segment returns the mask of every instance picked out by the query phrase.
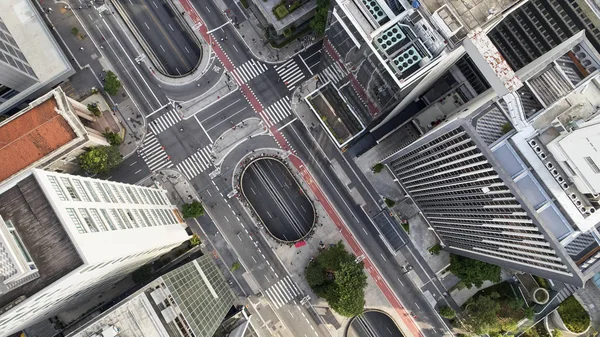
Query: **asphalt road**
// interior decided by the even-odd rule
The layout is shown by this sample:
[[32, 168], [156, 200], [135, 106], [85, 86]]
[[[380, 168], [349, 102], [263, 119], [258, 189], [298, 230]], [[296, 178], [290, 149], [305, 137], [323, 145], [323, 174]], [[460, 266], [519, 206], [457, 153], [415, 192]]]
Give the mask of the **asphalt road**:
[[241, 187], [244, 194], [255, 210], [271, 234], [279, 240], [288, 241], [297, 241], [304, 237], [310, 230], [314, 223], [314, 211], [310, 202], [301, 191], [300, 187], [284, 165], [278, 161], [270, 159], [262, 159], [254, 162], [248, 166], [241, 178]]
[[375, 311], [368, 311], [353, 320], [348, 330], [347, 337], [402, 337], [403, 335], [391, 318], [383, 313]]
[[176, 16], [179, 13], [174, 13], [172, 9], [166, 2], [166, 0], [120, 0], [122, 5], [146, 42], [160, 62], [167, 75], [180, 76], [192, 71], [200, 61], [201, 53], [199, 46], [180, 23]]

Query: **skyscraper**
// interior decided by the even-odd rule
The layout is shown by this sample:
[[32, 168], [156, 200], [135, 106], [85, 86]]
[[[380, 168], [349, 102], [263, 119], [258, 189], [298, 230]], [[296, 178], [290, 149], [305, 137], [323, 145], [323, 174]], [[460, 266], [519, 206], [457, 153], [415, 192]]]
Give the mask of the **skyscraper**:
[[0, 115], [11, 108], [37, 93], [44, 92], [75, 73], [69, 61], [60, 48], [43, 20], [30, 0], [5, 0], [0, 2]]
[[106, 311], [74, 332], [67, 336], [72, 337], [84, 337], [99, 333], [108, 336], [116, 332], [123, 336], [134, 336], [157, 337], [161, 336], [178, 337], [184, 336], [211, 337], [217, 329], [234, 303], [235, 297], [219, 269], [210, 256], [205, 255], [161, 276], [130, 296]]
[[33, 169], [30, 175], [3, 189], [0, 198], [0, 334], [6, 336], [36, 322], [48, 317], [96, 292], [147, 262], [179, 245], [188, 238], [183, 221], [176, 207], [171, 204], [165, 190], [118, 183], [102, 180]]

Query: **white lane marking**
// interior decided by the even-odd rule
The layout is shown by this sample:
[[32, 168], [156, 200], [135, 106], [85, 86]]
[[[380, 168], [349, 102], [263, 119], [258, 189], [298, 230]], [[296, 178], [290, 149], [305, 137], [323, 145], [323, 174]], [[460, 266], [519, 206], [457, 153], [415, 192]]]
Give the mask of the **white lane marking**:
[[397, 277], [398, 282], [403, 286], [404, 286], [403, 282], [398, 278]]
[[419, 305], [415, 302], [415, 306], [420, 310], [420, 309]]
[[236, 52], [239, 52], [236, 46], [234, 45], [232, 45]]
[[190, 53], [186, 46], [184, 46], [185, 51], [188, 53]]
[[225, 216], [224, 217], [227, 222], [229, 222], [228, 218]]
[[153, 1], [152, 1], [156, 9], [157, 8], [158, 10], [158, 8], [157, 4]]
[[134, 161], [134, 162], [129, 165], [132, 166], [138, 162], [136, 161]]
[[387, 261], [383, 254], [381, 252], [380, 254], [384, 261]]
[[251, 256], [255, 263], [257, 263], [257, 261], [253, 255]]
[[206, 6], [205, 7], [210, 14], [210, 9]]
[[162, 45], [159, 45], [160, 47], [163, 51], [164, 52], [166, 52]]
[[366, 235], [369, 235], [365, 228], [363, 226], [362, 228]]
[[150, 28], [146, 22], [144, 22], [144, 23], [148, 30], [150, 30]]

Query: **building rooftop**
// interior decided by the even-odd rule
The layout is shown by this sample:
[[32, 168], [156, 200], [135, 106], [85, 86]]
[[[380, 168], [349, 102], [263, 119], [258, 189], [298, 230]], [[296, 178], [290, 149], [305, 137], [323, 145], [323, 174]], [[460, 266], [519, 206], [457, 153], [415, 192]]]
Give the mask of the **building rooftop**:
[[65, 118], [56, 111], [57, 103], [55, 98], [51, 98], [23, 113], [0, 124], [0, 160], [3, 164], [0, 168], [0, 181], [3, 181], [14, 175], [77, 138], [76, 134]]

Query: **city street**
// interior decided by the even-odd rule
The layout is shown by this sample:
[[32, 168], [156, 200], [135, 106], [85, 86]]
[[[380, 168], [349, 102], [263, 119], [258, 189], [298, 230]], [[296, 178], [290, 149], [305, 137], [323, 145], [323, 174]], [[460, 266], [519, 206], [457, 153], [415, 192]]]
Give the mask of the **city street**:
[[[195, 231], [205, 230], [209, 236], [222, 236], [255, 280], [263, 295], [269, 299], [275, 311], [289, 331], [309, 331], [316, 336], [327, 336], [323, 324], [311, 314], [310, 307], [300, 304], [303, 294], [290, 278], [285, 267], [274, 253], [254, 220], [237, 200], [227, 195], [233, 191], [232, 170], [243, 157], [255, 150], [274, 148], [293, 155], [295, 165], [314, 189], [322, 192], [321, 202], [344, 231], [344, 236], [356, 252], [365, 252], [365, 265], [386, 297], [411, 328], [410, 335], [439, 336], [447, 334], [447, 329], [421, 293], [427, 290], [435, 294], [441, 294], [437, 280], [427, 266], [421, 266], [419, 259], [410, 253], [410, 245], [404, 246], [407, 261], [398, 261], [383, 245], [370, 219], [380, 208], [377, 193], [361, 182], [366, 180], [356, 174], [352, 163], [343, 156], [327, 136], [317, 143], [313, 140], [313, 136], [297, 119], [291, 107], [291, 94], [302, 82], [315, 75], [322, 56], [322, 42], [317, 42], [294, 56], [277, 64], [267, 63], [257, 60], [219, 7], [212, 1], [180, 0], [186, 15], [196, 23], [205, 41], [210, 44], [219, 66], [232, 75], [240, 89], [201, 107], [191, 118], [183, 119], [171, 95], [178, 91], [157, 80], [146, 64], [134, 60], [142, 53], [118, 15], [102, 15], [106, 9], [85, 9], [74, 13], [97, 46], [96, 51], [114, 70], [122, 81], [126, 95], [131, 98], [147, 126], [144, 139], [137, 152], [111, 173], [110, 180], [137, 182], [158, 169], [173, 168], [183, 173], [200, 195], [210, 217], [202, 217]], [[271, 135], [253, 137], [236, 145], [219, 166], [215, 166], [212, 155], [213, 144], [227, 131], [240, 126], [245, 119], [259, 116]], [[304, 231], [311, 222], [308, 206], [293, 201], [290, 196], [285, 207]], [[356, 203], [329, 163], [335, 158], [365, 200], [365, 206]], [[170, 39], [177, 40], [169, 34], [151, 33], [160, 29], [151, 23], [151, 14], [160, 17], [155, 10], [136, 19], [147, 23], [154, 42], [166, 48]], [[182, 86], [180, 96], [190, 99], [212, 85], [203, 77], [196, 83]], [[403, 272], [404, 264], [411, 264], [422, 279], [430, 280], [424, 289], [417, 289]], [[183, 67], [182, 60], [174, 53], [167, 53], [171, 67]], [[106, 66], [98, 62], [83, 62], [100, 74]], [[341, 76], [332, 71], [322, 76]], [[215, 76], [216, 70], [207, 72], [206, 76]], [[298, 313], [312, 319], [298, 319]], [[276, 209], [268, 200], [265, 207]], [[78, 46], [66, 44], [77, 52]], [[414, 323], [409, 311], [417, 316]], [[173, 47], [181, 51], [180, 45], [174, 43]], [[111, 4], [107, 0], [106, 5], [109, 12]], [[88, 52], [77, 54], [83, 58]], [[146, 25], [138, 20], [136, 25]], [[71, 0], [74, 6], [78, 0]]]

